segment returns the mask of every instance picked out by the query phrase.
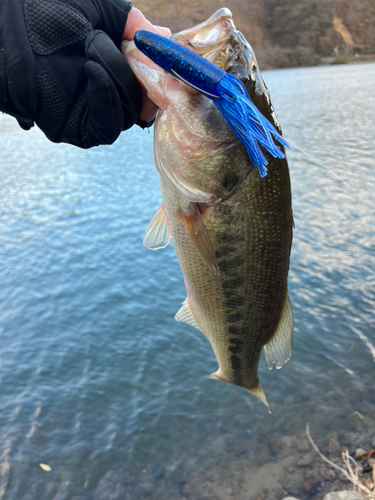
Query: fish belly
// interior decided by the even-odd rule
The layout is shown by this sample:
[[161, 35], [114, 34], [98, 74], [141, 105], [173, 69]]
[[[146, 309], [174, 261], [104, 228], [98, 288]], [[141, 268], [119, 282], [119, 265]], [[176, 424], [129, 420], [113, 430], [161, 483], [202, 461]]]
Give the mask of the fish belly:
[[215, 378], [244, 387], [255, 393], [259, 385], [257, 370], [261, 350], [274, 336], [280, 323], [287, 298], [287, 280], [293, 223], [289, 174], [286, 160], [275, 160], [270, 162], [267, 177], [262, 179], [255, 170], [235, 194], [218, 205], [204, 221], [205, 226], [215, 252], [219, 270], [216, 274], [201, 259], [192, 243], [188, 231], [178, 215], [185, 199], [161, 179], [162, 198], [175, 248], [185, 280], [188, 306], [199, 328], [211, 344], [219, 365]]

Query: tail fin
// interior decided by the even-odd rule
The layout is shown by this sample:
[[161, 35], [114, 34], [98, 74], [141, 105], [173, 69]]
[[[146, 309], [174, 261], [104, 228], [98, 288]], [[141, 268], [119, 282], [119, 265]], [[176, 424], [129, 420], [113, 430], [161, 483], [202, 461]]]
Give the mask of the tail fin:
[[255, 388], [251, 389], [248, 389], [250, 393], [254, 395], [258, 400], [259, 402], [263, 403], [266, 407], [269, 413], [272, 413], [270, 406], [267, 400], [264, 392], [260, 384]]
[[[269, 413], [272, 413], [270, 406], [267, 400], [264, 392], [261, 386], [258, 381], [258, 385], [254, 388], [250, 389], [246, 389], [251, 393], [257, 398], [259, 402], [263, 403], [266, 407]], [[207, 376], [207, 378], [220, 381], [229, 382], [227, 379], [225, 379], [220, 369], [220, 367], [217, 371]]]

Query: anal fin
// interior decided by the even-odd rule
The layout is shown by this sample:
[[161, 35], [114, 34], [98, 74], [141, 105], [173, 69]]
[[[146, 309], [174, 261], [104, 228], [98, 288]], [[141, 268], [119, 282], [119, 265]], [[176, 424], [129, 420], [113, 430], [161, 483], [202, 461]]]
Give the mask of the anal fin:
[[188, 299], [185, 299], [181, 307], [175, 316], [175, 320], [181, 322], [183, 322], [200, 330], [200, 329], [196, 322], [188, 305], [187, 300]]
[[168, 222], [163, 204], [161, 204], [153, 218], [146, 229], [145, 234], [143, 240], [143, 245], [152, 250], [163, 248], [167, 246], [171, 238], [171, 234]]
[[293, 316], [289, 296], [286, 294], [284, 305], [278, 327], [274, 335], [268, 343], [264, 346], [267, 364], [270, 371], [275, 363], [277, 369], [281, 368], [285, 362], [289, 360], [292, 352], [293, 334]]
[[215, 252], [208, 234], [203, 220], [199, 210], [195, 203], [190, 203], [186, 209], [181, 209], [180, 215], [183, 222], [190, 235], [191, 241], [202, 260], [215, 274], [219, 273], [218, 265], [216, 259]]

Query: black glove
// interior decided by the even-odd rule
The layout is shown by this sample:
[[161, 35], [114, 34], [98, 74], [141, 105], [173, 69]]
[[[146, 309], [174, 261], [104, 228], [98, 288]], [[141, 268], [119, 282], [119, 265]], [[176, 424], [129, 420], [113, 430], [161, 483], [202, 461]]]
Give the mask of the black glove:
[[14, 116], [26, 131], [36, 123], [51, 141], [69, 143], [84, 148], [113, 143], [122, 131], [138, 122], [142, 126], [149, 125], [139, 121], [141, 106], [141, 94], [139, 85], [127, 62], [120, 52], [121, 40], [131, 3], [124, 0], [0, 0], [0, 110]]

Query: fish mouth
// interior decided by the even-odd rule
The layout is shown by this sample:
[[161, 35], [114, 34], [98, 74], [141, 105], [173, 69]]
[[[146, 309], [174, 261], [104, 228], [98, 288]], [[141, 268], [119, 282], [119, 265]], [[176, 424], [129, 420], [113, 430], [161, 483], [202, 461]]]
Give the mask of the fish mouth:
[[227, 8], [221, 8], [208, 19], [204, 22], [194, 27], [172, 35], [172, 39], [194, 52], [203, 57], [223, 70], [236, 76], [244, 82], [249, 78], [251, 70], [251, 48], [241, 33], [235, 27], [232, 18], [232, 12]]
[[241, 32], [236, 29], [233, 21], [231, 11], [227, 8], [221, 8], [203, 23], [175, 34], [171, 38], [175, 41], [195, 52], [220, 68], [236, 77], [244, 84], [251, 99], [261, 112], [280, 130], [279, 124], [271, 103], [270, 95], [261, 75], [254, 51]]

